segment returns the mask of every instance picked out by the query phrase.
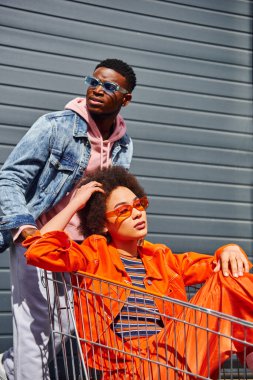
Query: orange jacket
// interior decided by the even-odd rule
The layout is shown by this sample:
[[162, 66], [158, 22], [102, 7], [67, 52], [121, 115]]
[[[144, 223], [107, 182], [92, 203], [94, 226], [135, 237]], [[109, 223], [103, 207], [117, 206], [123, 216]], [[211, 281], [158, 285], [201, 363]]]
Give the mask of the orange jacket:
[[[131, 284], [131, 280], [126, 272], [117, 250], [112, 244], [108, 245], [105, 237], [98, 235], [93, 235], [88, 238], [80, 245], [70, 240], [65, 232], [49, 232], [42, 237], [38, 233], [32, 237], [27, 238], [23, 245], [28, 248], [25, 255], [28, 263], [50, 271], [64, 271], [68, 272], [83, 271], [117, 281], [124, 284]], [[187, 300], [185, 286], [204, 282], [211, 275], [214, 266], [218, 259], [223, 247], [216, 251], [215, 256], [189, 252], [182, 254], [173, 254], [169, 248], [161, 244], [155, 244], [145, 241], [140, 253], [146, 272], [144, 280], [146, 290], [185, 301]], [[97, 288], [98, 293], [102, 295], [101, 299], [88, 294], [88, 302], [86, 294], [75, 294], [75, 307], [77, 327], [80, 337], [85, 337], [89, 341], [106, 341], [107, 346], [122, 348], [123, 342], [109, 327], [123, 306], [125, 301], [130, 293], [130, 289], [117, 288], [103, 283], [86, 280], [80, 276], [80, 282], [78, 286], [84, 289], [92, 289]], [[160, 313], [176, 316], [181, 310], [180, 306], [173, 306], [168, 302], [164, 303], [155, 298], [156, 305]], [[108, 300], [107, 296], [112, 297], [113, 291], [115, 295], [115, 301]], [[89, 350], [89, 343], [84, 350]]]

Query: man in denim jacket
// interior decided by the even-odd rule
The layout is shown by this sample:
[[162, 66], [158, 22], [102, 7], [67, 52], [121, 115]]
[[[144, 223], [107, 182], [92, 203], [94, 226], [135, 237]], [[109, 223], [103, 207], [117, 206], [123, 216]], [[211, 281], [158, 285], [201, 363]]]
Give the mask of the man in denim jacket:
[[[132, 139], [126, 134], [126, 126], [119, 112], [122, 106], [127, 106], [132, 97], [131, 93], [136, 84], [135, 73], [129, 65], [118, 59], [106, 59], [97, 65], [92, 76], [85, 77], [85, 82], [88, 86], [86, 98], [77, 98], [67, 104], [65, 110], [44, 115], [38, 119], [14, 149], [0, 171], [0, 204], [4, 215], [0, 219], [0, 252], [10, 246], [10, 263], [12, 286], [13, 314], [13, 347], [0, 356], [0, 379], [19, 380], [50, 379], [48, 367], [48, 342], [50, 334], [50, 328], [45, 290], [42, 283], [40, 270], [26, 265], [24, 258], [24, 250], [20, 244], [27, 236], [31, 235], [64, 207], [74, 194], [76, 184], [85, 174], [97, 168], [119, 165], [129, 169], [133, 151]], [[75, 241], [83, 239], [78, 231], [78, 219], [75, 215], [66, 230]]]

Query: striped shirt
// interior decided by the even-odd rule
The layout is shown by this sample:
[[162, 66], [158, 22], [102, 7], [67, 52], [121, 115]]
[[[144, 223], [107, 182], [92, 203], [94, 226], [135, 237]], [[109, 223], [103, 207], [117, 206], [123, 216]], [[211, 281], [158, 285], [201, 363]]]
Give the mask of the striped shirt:
[[[117, 317], [116, 317], [112, 326], [113, 330], [122, 338], [127, 339], [139, 337], [150, 336], [158, 333], [163, 328], [163, 324], [156, 306], [153, 299], [149, 294], [141, 293], [135, 290], [131, 290], [131, 292], [123, 307]], [[131, 279], [133, 285], [140, 288], [145, 289], [145, 286], [143, 281], [146, 274], [144, 266], [140, 258], [128, 258], [120, 256], [126, 271]]]

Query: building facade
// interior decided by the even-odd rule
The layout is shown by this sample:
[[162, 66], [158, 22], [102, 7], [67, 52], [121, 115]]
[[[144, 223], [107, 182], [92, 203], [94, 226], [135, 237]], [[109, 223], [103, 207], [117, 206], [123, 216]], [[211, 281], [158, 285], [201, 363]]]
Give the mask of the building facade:
[[[76, 1], [56, 0], [0, 0], [0, 75], [1, 79], [0, 104], [0, 166], [4, 162], [9, 153], [35, 120], [44, 113], [62, 109], [71, 98], [84, 95], [83, 76], [91, 73], [96, 63], [105, 58], [120, 58], [132, 65], [136, 71], [138, 84], [133, 94], [133, 103], [122, 112], [127, 122], [128, 130], [134, 141], [134, 155], [132, 170], [140, 179], [150, 197], [149, 219], [149, 240], [166, 243], [176, 252], [191, 250], [212, 253], [218, 246], [232, 241], [238, 243], [248, 252], [252, 252], [252, 164], [253, 160], [252, 143], [252, 2], [245, 0], [127, 0], [80, 0]], [[0, 351], [8, 347], [12, 338], [10, 303], [8, 251], [0, 255]]]

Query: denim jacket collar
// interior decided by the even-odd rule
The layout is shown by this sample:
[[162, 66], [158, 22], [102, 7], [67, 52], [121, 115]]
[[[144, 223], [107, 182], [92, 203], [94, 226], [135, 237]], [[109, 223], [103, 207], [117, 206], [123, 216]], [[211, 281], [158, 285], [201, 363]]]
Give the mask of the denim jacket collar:
[[85, 121], [85, 124], [82, 119], [76, 114], [75, 113], [74, 119], [73, 132], [73, 136], [76, 137], [87, 137], [88, 125]]

